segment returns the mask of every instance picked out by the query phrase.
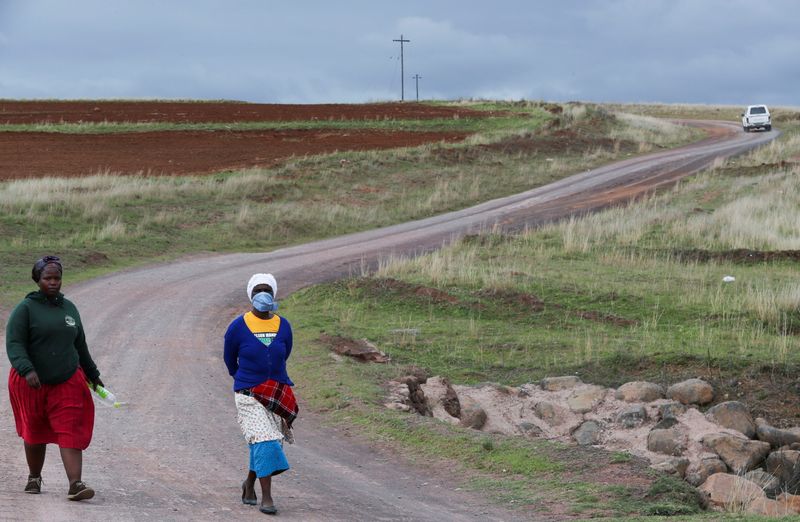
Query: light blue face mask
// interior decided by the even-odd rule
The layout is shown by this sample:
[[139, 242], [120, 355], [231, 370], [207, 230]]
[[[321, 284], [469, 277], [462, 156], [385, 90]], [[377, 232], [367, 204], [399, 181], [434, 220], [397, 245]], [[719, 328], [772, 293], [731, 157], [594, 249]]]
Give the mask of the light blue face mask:
[[252, 301], [253, 307], [257, 310], [261, 312], [275, 312], [278, 308], [278, 304], [270, 293], [266, 292], [259, 292], [254, 296]]

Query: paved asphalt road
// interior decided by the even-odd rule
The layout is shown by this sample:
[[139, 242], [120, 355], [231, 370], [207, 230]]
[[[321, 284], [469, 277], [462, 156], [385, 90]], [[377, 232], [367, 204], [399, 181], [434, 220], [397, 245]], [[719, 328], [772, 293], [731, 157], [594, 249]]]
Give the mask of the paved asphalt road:
[[[244, 284], [253, 272], [270, 271], [278, 277], [280, 299], [302, 287], [345, 276], [390, 255], [413, 255], [435, 249], [459, 236], [494, 227], [513, 230], [597, 208], [635, 196], [710, 165], [716, 158], [741, 153], [774, 138], [778, 133], [744, 133], [733, 123], [690, 123], [710, 129], [712, 137], [694, 145], [637, 158], [582, 173], [541, 188], [429, 219], [268, 252], [200, 257], [113, 274], [70, 287], [68, 272], [64, 292], [81, 310], [91, 350], [107, 385], [129, 404], [119, 411], [98, 407], [94, 441], [85, 454], [84, 479], [99, 492], [92, 501], [71, 504], [65, 498], [67, 486], [57, 449], [51, 446], [45, 467], [43, 495], [23, 495], [26, 470], [21, 440], [16, 435], [5, 385], [0, 395], [0, 520], [263, 520], [263, 515], [239, 502], [247, 454], [236, 420], [230, 382], [221, 357], [221, 337], [229, 321], [246, 307]], [[355, 441], [352, 437], [325, 427], [322, 419], [305, 411], [297, 423], [297, 443], [286, 450], [293, 469], [275, 479], [274, 495], [283, 520], [532, 520], [535, 515], [504, 510], [477, 494], [461, 491], [457, 477], [431, 477]], [[6, 376], [9, 362], [3, 356], [1, 370]], [[292, 375], [302, 388], [303, 375]]]

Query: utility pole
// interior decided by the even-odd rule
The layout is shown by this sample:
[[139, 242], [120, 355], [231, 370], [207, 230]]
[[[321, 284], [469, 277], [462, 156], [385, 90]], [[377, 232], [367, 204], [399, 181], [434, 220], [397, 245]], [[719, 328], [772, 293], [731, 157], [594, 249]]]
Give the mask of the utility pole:
[[404, 41], [406, 43], [410, 42], [410, 40], [404, 39], [402, 33], [399, 39], [394, 39], [393, 42], [400, 42], [401, 54], [401, 101], [404, 101], [404, 70], [403, 45]]
[[416, 100], [418, 103], [419, 99], [419, 79], [423, 78], [418, 74], [414, 74], [416, 75], [412, 77], [415, 79], [416, 89]]

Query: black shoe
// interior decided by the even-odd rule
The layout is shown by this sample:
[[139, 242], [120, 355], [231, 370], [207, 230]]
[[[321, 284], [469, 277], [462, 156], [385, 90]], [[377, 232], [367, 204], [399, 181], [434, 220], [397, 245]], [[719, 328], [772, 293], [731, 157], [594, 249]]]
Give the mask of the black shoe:
[[35, 477], [29, 475], [28, 480], [26, 486], [24, 490], [26, 493], [33, 494], [38, 494], [41, 492], [42, 478], [41, 476]]
[[246, 497], [246, 489], [247, 491], [246, 481], [242, 483], [242, 503], [246, 505], [257, 505], [258, 501], [257, 502], [257, 497], [254, 490], [252, 498]]
[[274, 505], [270, 506], [265, 506], [261, 505], [259, 508], [259, 511], [265, 514], [273, 515], [277, 514], [277, 509]]
[[80, 481], [76, 481], [70, 485], [67, 497], [69, 500], [76, 501], [91, 499], [95, 493], [93, 489], [87, 486], [84, 482]]

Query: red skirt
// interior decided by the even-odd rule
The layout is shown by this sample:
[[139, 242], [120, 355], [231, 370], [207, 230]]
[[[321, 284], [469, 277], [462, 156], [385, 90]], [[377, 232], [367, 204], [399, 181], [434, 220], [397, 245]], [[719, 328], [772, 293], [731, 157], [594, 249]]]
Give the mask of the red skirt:
[[95, 409], [84, 372], [79, 368], [67, 381], [57, 384], [43, 384], [37, 389], [30, 387], [24, 377], [20, 376], [15, 369], [11, 368], [8, 382], [10, 399], [15, 419], [17, 433], [27, 444], [41, 444], [56, 443], [59, 447], [84, 450], [89, 446], [93, 432]]

